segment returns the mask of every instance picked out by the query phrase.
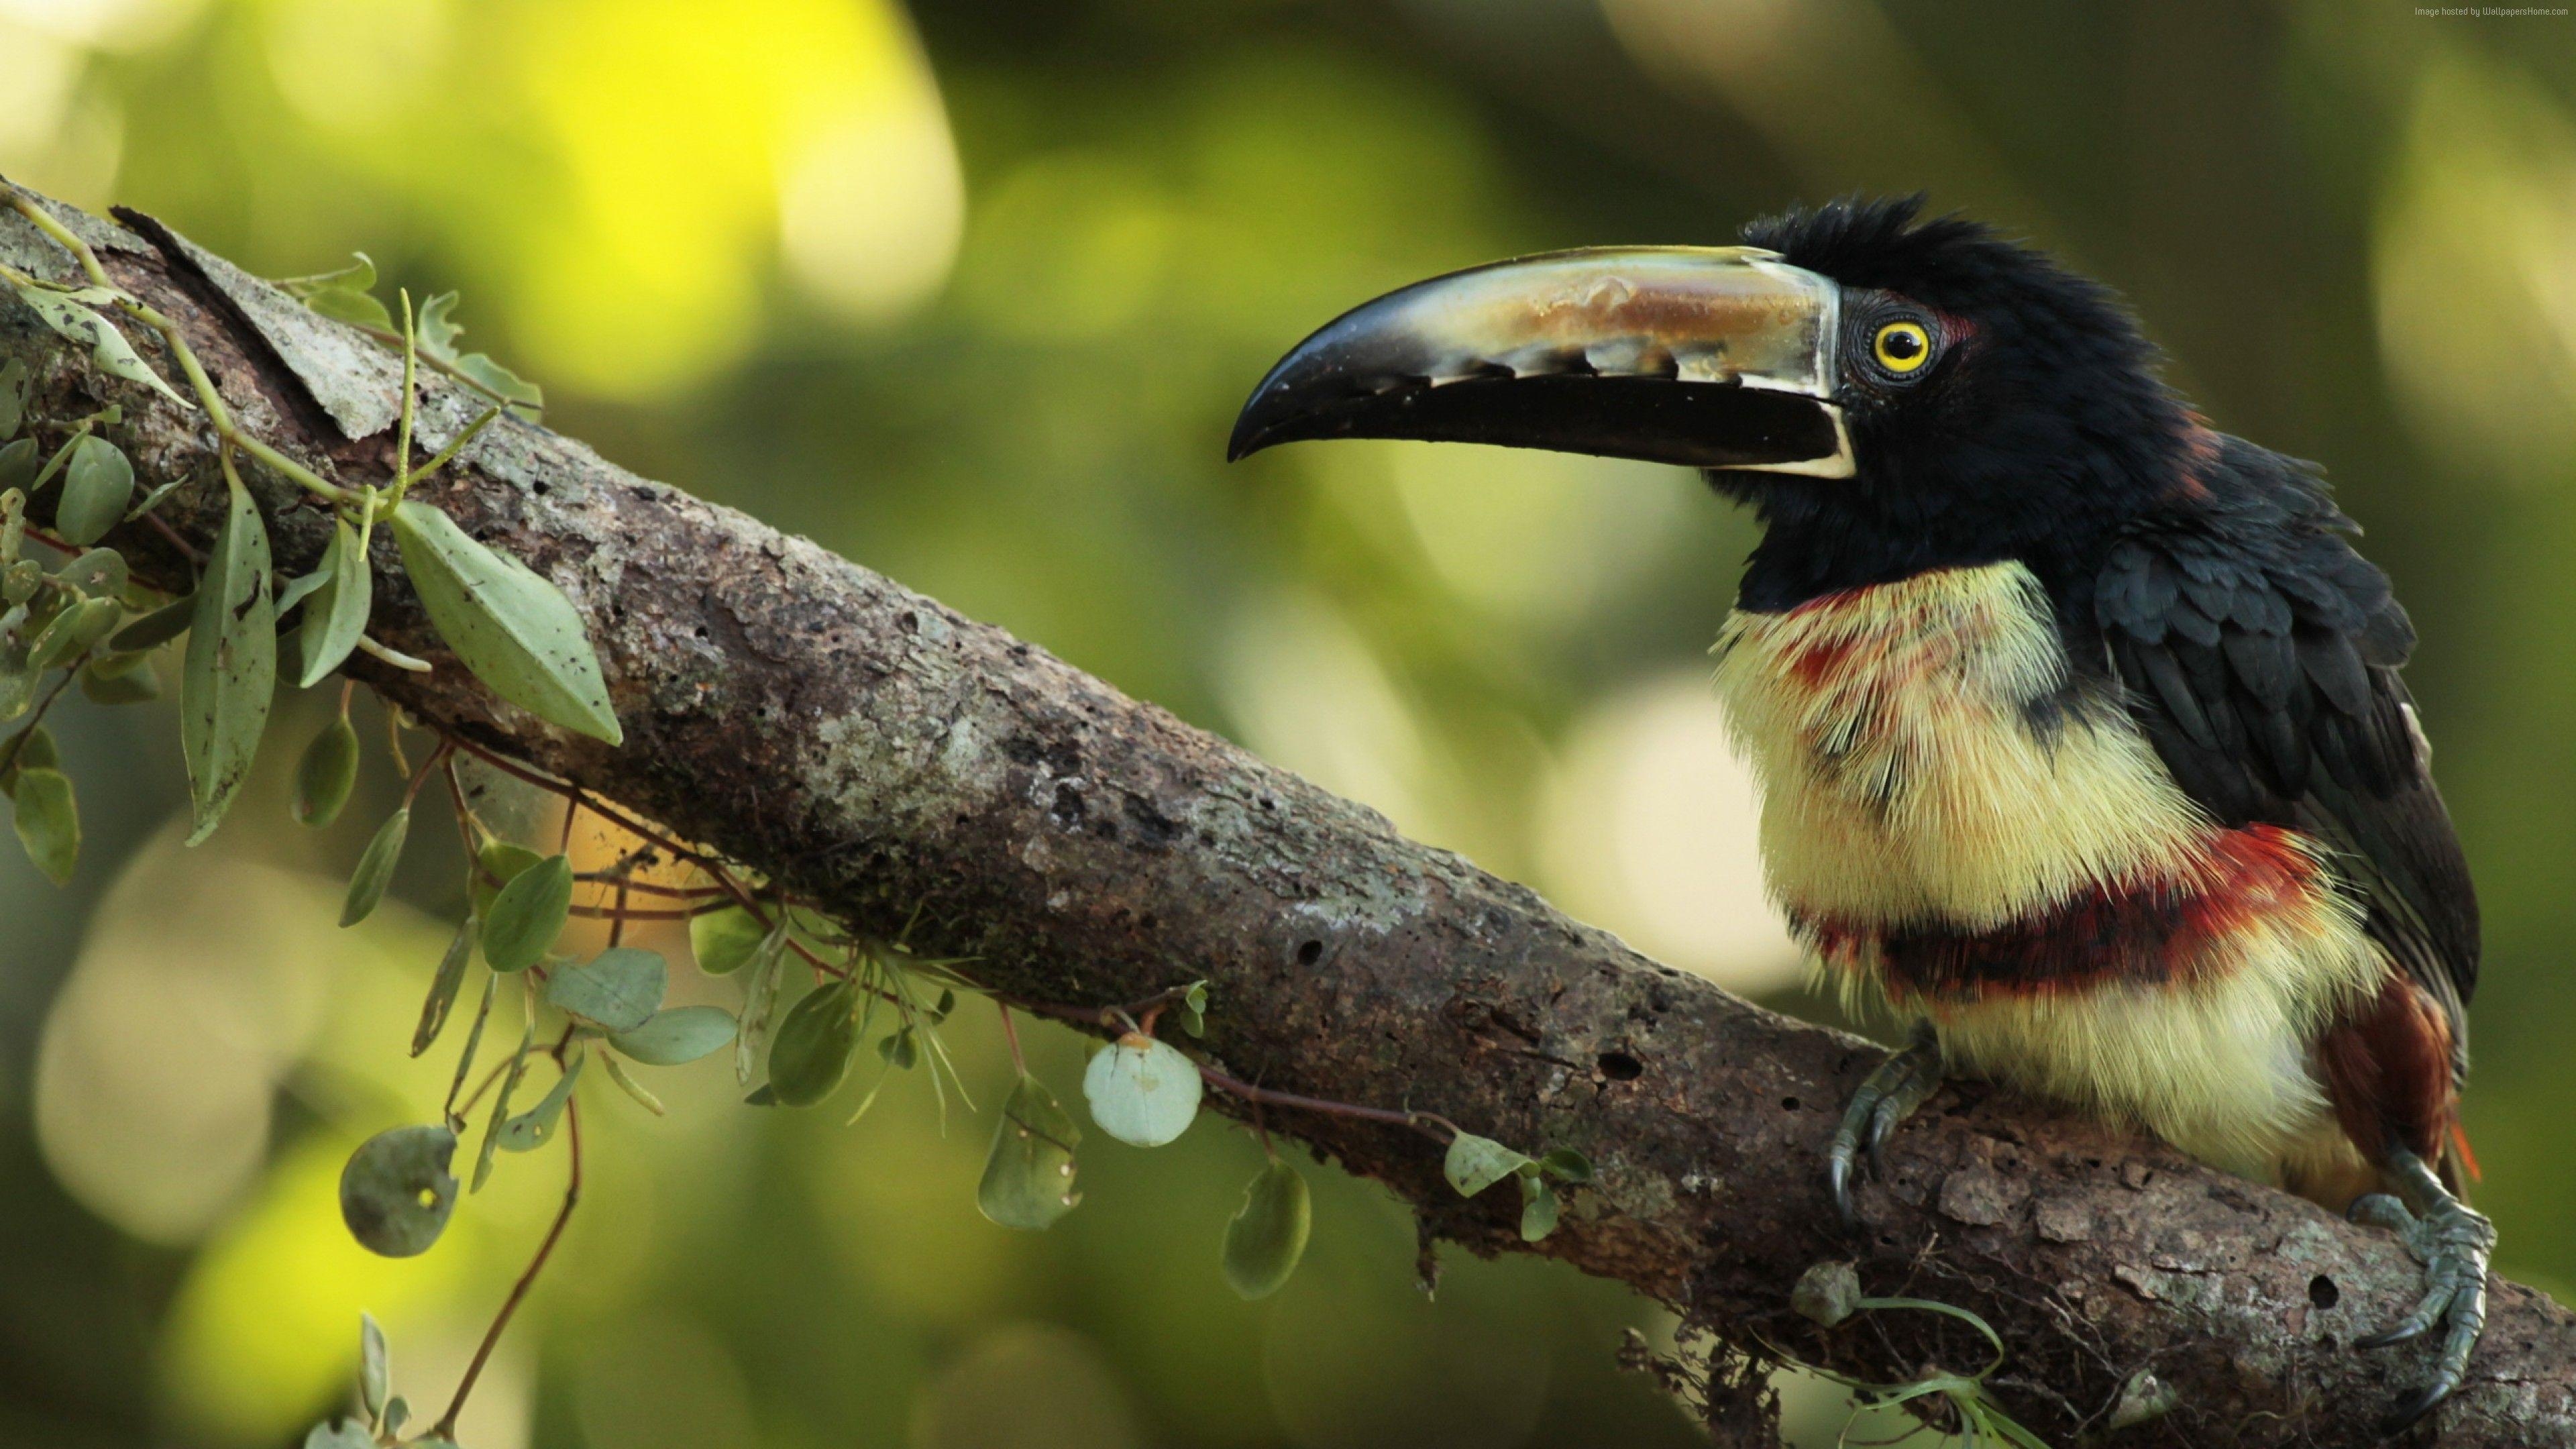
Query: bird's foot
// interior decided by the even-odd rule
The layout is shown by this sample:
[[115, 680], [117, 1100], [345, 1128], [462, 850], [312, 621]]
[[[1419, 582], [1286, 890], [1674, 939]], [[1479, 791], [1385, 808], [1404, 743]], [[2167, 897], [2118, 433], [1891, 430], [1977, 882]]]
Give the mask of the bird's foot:
[[2358, 1348], [2375, 1348], [2416, 1338], [2440, 1324], [2446, 1328], [2433, 1377], [2426, 1387], [2397, 1411], [2389, 1426], [2392, 1433], [2418, 1421], [2459, 1387], [2485, 1322], [2488, 1266], [2497, 1235], [2491, 1222], [2452, 1195], [2423, 1161], [2410, 1152], [2393, 1153], [2389, 1170], [2422, 1210], [2420, 1214], [2394, 1195], [2374, 1192], [2355, 1200], [2347, 1211], [2350, 1220], [2395, 1230], [2412, 1255], [2426, 1267], [2426, 1289], [2412, 1312], [2388, 1330], [2357, 1341]]
[[1939, 1088], [1943, 1074], [1937, 1041], [1929, 1023], [1918, 1023], [1907, 1046], [1897, 1050], [1869, 1073], [1848, 1104], [1829, 1148], [1829, 1180], [1836, 1207], [1847, 1228], [1858, 1226], [1849, 1191], [1854, 1168], [1865, 1145], [1873, 1171], [1885, 1177], [1884, 1144], [1898, 1126]]

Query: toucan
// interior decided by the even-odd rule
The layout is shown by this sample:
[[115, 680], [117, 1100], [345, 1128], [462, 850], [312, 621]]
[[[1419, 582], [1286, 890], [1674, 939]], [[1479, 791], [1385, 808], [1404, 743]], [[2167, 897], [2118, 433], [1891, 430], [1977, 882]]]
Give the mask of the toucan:
[[1397, 290], [1330, 321], [1259, 382], [1232, 433], [1231, 458], [1294, 440], [1360, 437], [1476, 442], [1686, 464], [1764, 525], [1714, 649], [1717, 695], [1762, 791], [1760, 834], [1768, 889], [1823, 973], [1856, 1001], [1887, 1006], [1912, 1036], [1863, 1082], [1827, 1148], [1823, 1185], [1849, 1223], [1855, 1170], [1952, 1073], [1981, 1076], [2153, 1134], [2206, 1162], [2308, 1194], [2399, 1233], [2427, 1271], [2421, 1300], [2368, 1348], [2443, 1330], [2429, 1380], [2394, 1410], [2411, 1424], [2460, 1387], [2483, 1324], [2494, 1229], [2460, 1194], [2474, 1166], [2457, 1118], [2480, 941], [2476, 898], [2401, 671], [2415, 633], [2316, 467], [2217, 431], [2161, 378], [2159, 354], [2120, 298], [2037, 249], [1912, 198], [1841, 200], [1752, 222], [1738, 247], [1585, 248], [1477, 267]]

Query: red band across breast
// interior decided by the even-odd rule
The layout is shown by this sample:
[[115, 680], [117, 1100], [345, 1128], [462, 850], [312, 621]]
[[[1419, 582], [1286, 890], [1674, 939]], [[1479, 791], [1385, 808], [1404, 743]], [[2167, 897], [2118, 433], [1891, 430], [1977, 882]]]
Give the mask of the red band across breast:
[[1963, 1000], [2086, 989], [2117, 981], [2184, 981], [2225, 967], [2237, 954], [2224, 949], [2227, 939], [2289, 912], [2314, 913], [2320, 897], [2319, 865], [2288, 829], [2258, 825], [2211, 833], [2197, 861], [2179, 862], [2172, 875], [2088, 889], [2036, 916], [1999, 927], [1965, 928], [1922, 922], [1888, 924], [1793, 913], [1793, 923], [1830, 966], [1860, 968], [1874, 956], [1890, 992]]

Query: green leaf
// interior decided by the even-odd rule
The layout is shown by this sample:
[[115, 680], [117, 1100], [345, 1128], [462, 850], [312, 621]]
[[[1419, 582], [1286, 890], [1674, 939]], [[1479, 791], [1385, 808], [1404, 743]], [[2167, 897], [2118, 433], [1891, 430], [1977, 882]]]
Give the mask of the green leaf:
[[106, 654], [92, 657], [80, 672], [81, 689], [85, 697], [100, 705], [115, 706], [147, 702], [159, 698], [162, 692], [160, 677], [150, 665], [149, 654]]
[[533, 1151], [550, 1141], [556, 1129], [563, 1109], [588, 1058], [588, 1054], [575, 1047], [557, 1082], [536, 1105], [506, 1122], [501, 1129], [499, 1145], [503, 1150], [518, 1152]]
[[188, 842], [200, 842], [216, 828], [251, 767], [268, 717], [275, 677], [275, 619], [270, 588], [270, 555], [264, 523], [238, 477], [228, 477], [228, 515], [209, 557], [196, 594], [182, 688], [182, 736], [196, 817]]
[[68, 541], [85, 547], [98, 541], [123, 517], [132, 500], [135, 479], [131, 463], [121, 449], [94, 433], [79, 438], [65, 476], [66, 480], [56, 513], [56, 530]]
[[383, 302], [367, 292], [348, 287], [334, 286], [318, 288], [305, 295], [303, 299], [309, 308], [322, 316], [384, 331], [395, 330], [394, 320]]
[[410, 806], [399, 807], [380, 827], [362, 853], [347, 890], [339, 923], [344, 928], [357, 924], [371, 915], [382, 899], [400, 859], [405, 844], [410, 818]]
[[449, 1170], [458, 1139], [443, 1123], [392, 1128], [369, 1139], [349, 1159], [339, 1184], [343, 1219], [355, 1239], [370, 1251], [389, 1257], [411, 1257], [428, 1249], [442, 1233], [455, 1203], [457, 1183]]
[[478, 939], [478, 923], [469, 915], [460, 925], [442, 957], [416, 1026], [410, 1049], [410, 1056], [419, 1057], [434, 1043], [448, 1020]]
[[415, 326], [417, 345], [422, 353], [443, 362], [452, 364], [455, 358], [455, 340], [465, 329], [452, 320], [453, 311], [462, 299], [459, 292], [451, 290], [428, 298], [420, 307]]
[[1518, 1178], [1524, 1201], [1519, 1227], [1523, 1241], [1534, 1243], [1542, 1240], [1555, 1230], [1560, 1217], [1560, 1200], [1552, 1188], [1538, 1173], [1524, 1173]]
[[615, 1055], [603, 1055], [600, 1059], [611, 1081], [656, 1117], [666, 1115], [666, 1110], [660, 1099], [636, 1081], [621, 1065]]
[[388, 1435], [399, 1435], [400, 1430], [409, 1420], [411, 1411], [407, 1402], [401, 1395], [395, 1395], [386, 1404], [383, 1413], [383, 1432]]
[[1094, 1055], [1086, 1069], [1083, 1088], [1094, 1122], [1112, 1137], [1138, 1147], [1159, 1147], [1179, 1137], [1196, 1117], [1204, 1088], [1196, 1066], [1178, 1050], [1140, 1033], [1129, 1033]]
[[977, 1194], [978, 1209], [996, 1225], [1026, 1231], [1044, 1231], [1078, 1204], [1081, 1195], [1074, 1188], [1075, 1154], [1081, 1135], [1073, 1119], [1042, 1084], [1024, 1072], [1003, 1106]]
[[383, 1332], [371, 1315], [362, 1312], [360, 1392], [361, 1405], [371, 1419], [384, 1415], [390, 1392], [389, 1373], [389, 1349]]
[[525, 421], [539, 421], [544, 403], [544, 395], [541, 387], [483, 353], [476, 352], [457, 357], [453, 364], [457, 371], [509, 403], [511, 413]]
[[355, 1420], [345, 1418], [315, 1425], [304, 1440], [303, 1449], [377, 1449], [377, 1442], [373, 1434], [362, 1424]]
[[629, 1032], [644, 1026], [655, 1015], [666, 989], [667, 970], [664, 958], [657, 952], [631, 947], [610, 947], [588, 963], [556, 969], [548, 979], [545, 996], [549, 1003], [568, 1015], [610, 1034]]
[[500, 890], [526, 870], [541, 863], [546, 857], [529, 848], [496, 837], [486, 841], [477, 853], [477, 868], [470, 893], [474, 912], [478, 917], [487, 920]]
[[[451, 1084], [448, 1100], [452, 1103], [462, 1091], [476, 1057], [480, 1041], [492, 1010], [501, 976], [487, 973], [486, 982], [475, 1017], [470, 1025]], [[454, 1125], [462, 1128], [463, 1118], [454, 1118]]]
[[24, 360], [14, 357], [0, 364], [0, 443], [15, 438], [23, 422], [25, 401], [29, 383], [29, 373]]
[[1187, 990], [1180, 1004], [1178, 1014], [1185, 1032], [1194, 1039], [1203, 1038], [1205, 1031], [1204, 1016], [1208, 1001], [1208, 983], [1203, 979], [1192, 984]]
[[784, 913], [756, 950], [744, 982], [744, 1004], [740, 1013], [735, 1056], [735, 1073], [739, 1085], [748, 1086], [768, 1038], [789, 940], [789, 921]]
[[37, 473], [40, 461], [38, 448], [34, 439], [30, 437], [0, 445], [0, 492], [12, 489], [25, 490]]
[[1830, 1260], [1813, 1264], [1801, 1274], [1790, 1295], [1790, 1305], [1796, 1313], [1823, 1327], [1832, 1328], [1850, 1318], [1859, 1308], [1863, 1296], [1855, 1262]]
[[298, 764], [292, 810], [297, 822], [319, 830], [334, 823], [353, 791], [360, 760], [360, 740], [346, 714], [336, 716], [309, 743]]
[[123, 593], [129, 580], [129, 572], [123, 557], [113, 548], [93, 547], [63, 563], [55, 576], [60, 581], [70, 585], [89, 598], [99, 599], [115, 598]]
[[1465, 1197], [1473, 1197], [1500, 1180], [1517, 1172], [1532, 1161], [1527, 1156], [1490, 1139], [1461, 1131], [1449, 1145], [1444, 1160], [1444, 1175], [1455, 1190]]
[[876, 1042], [879, 1055], [889, 1069], [910, 1070], [918, 1063], [919, 1053], [913, 1028], [905, 1027], [888, 1034]]
[[93, 362], [111, 375], [148, 385], [185, 409], [192, 406], [142, 362], [128, 340], [105, 317], [67, 294], [36, 286], [21, 285], [14, 288], [18, 296], [40, 316], [52, 330], [75, 344], [90, 348]]
[[0, 794], [14, 794], [19, 773], [24, 769], [60, 769], [61, 761], [57, 745], [49, 730], [37, 723], [0, 741]]
[[1223, 1272], [1230, 1287], [1247, 1301], [1266, 1297], [1284, 1285], [1300, 1261], [1311, 1231], [1311, 1207], [1307, 1183], [1290, 1163], [1274, 1158], [1246, 1188], [1244, 1205], [1226, 1226], [1223, 1249]]
[[307, 598], [320, 589], [327, 580], [328, 574], [318, 566], [315, 571], [300, 575], [288, 581], [276, 591], [273, 607], [281, 620]]
[[1594, 1170], [1588, 1158], [1580, 1152], [1570, 1148], [1559, 1148], [1549, 1152], [1538, 1160], [1537, 1166], [1539, 1170], [1555, 1180], [1571, 1185], [1585, 1185], [1593, 1182]]
[[50, 768], [21, 768], [14, 783], [14, 827], [31, 863], [57, 887], [66, 884], [73, 874], [82, 837], [72, 780], [61, 771]]
[[479, 1148], [469, 1190], [478, 1193], [489, 1178], [505, 1124], [510, 1120], [510, 1103], [524, 1075], [534, 1041], [535, 1002], [532, 993], [526, 1003], [522, 1037], [509, 1063], [494, 1101]]
[[737, 904], [691, 917], [689, 931], [693, 952], [700, 971], [710, 975], [728, 975], [754, 959], [769, 932], [755, 915]]
[[115, 629], [123, 610], [115, 599], [85, 599], [61, 611], [37, 638], [30, 651], [30, 667], [41, 673], [69, 664], [105, 639]]
[[700, 1059], [735, 1041], [737, 1025], [732, 1014], [712, 1005], [695, 1005], [661, 1010], [636, 1029], [612, 1035], [608, 1041], [619, 1052], [645, 1065], [672, 1066]]
[[779, 1104], [794, 1107], [810, 1106], [827, 1098], [843, 1082], [858, 1042], [855, 988], [846, 980], [833, 980], [800, 999], [780, 1023], [769, 1055], [769, 1083]]
[[445, 514], [414, 499], [396, 507], [391, 522], [405, 566], [434, 626], [463, 663], [499, 696], [554, 724], [618, 745], [623, 733], [607, 698], [604, 682], [578, 612], [548, 579], [471, 538]]
[[110, 647], [121, 652], [143, 652], [175, 639], [188, 630], [193, 622], [196, 606], [195, 594], [191, 593], [177, 597], [128, 624], [110, 639]]
[[309, 688], [338, 668], [355, 647], [368, 622], [372, 595], [368, 554], [357, 531], [344, 518], [335, 520], [334, 535], [316, 572], [323, 579], [304, 607], [298, 638], [302, 667], [299, 687]]
[[337, 288], [362, 292], [371, 291], [379, 279], [376, 268], [367, 252], [352, 252], [355, 260], [349, 265], [329, 272], [277, 280], [280, 288], [301, 299], [319, 290]]
[[486, 961], [496, 972], [517, 973], [541, 961], [561, 933], [567, 921], [574, 882], [572, 867], [567, 857], [558, 853], [516, 873], [497, 893], [485, 915], [482, 949]]
[[12, 606], [27, 604], [42, 586], [45, 576], [42, 566], [32, 559], [21, 559], [0, 568], [0, 602]]
[[31, 643], [28, 607], [22, 603], [0, 614], [0, 722], [6, 722], [24, 713], [32, 702], [38, 674], [30, 665], [29, 648]]

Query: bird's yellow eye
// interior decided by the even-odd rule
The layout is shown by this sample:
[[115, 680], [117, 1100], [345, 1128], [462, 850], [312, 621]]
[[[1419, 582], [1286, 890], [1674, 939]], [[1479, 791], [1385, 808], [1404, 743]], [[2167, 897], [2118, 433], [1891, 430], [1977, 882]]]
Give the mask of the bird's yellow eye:
[[1924, 326], [1915, 321], [1897, 321], [1881, 326], [1875, 334], [1873, 348], [1875, 359], [1887, 372], [1901, 376], [1917, 372], [1929, 359], [1932, 351], [1929, 335]]

